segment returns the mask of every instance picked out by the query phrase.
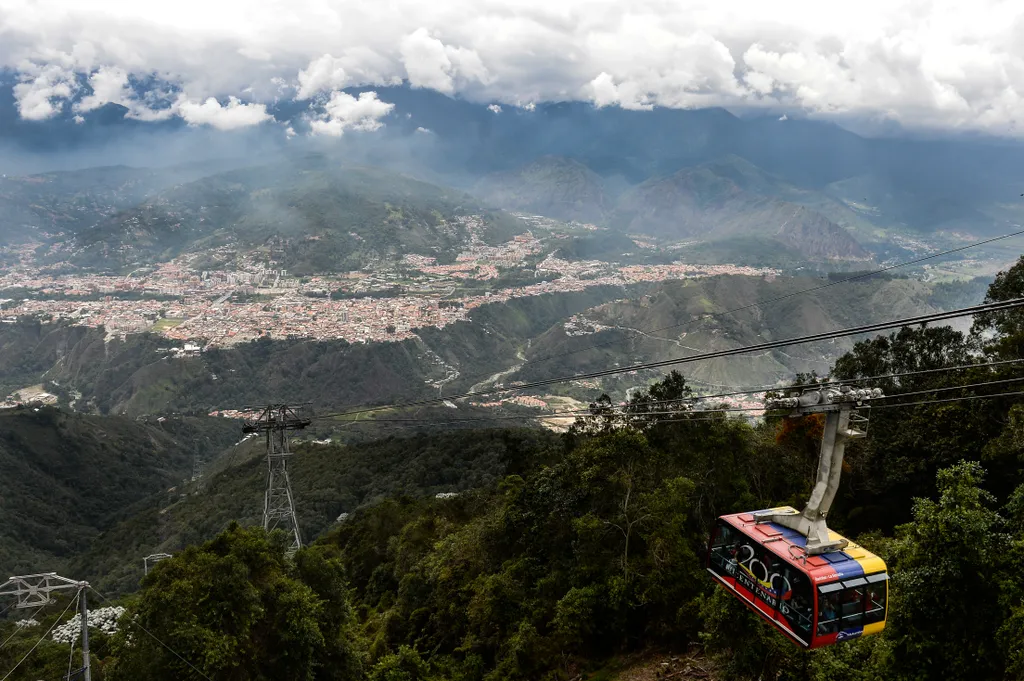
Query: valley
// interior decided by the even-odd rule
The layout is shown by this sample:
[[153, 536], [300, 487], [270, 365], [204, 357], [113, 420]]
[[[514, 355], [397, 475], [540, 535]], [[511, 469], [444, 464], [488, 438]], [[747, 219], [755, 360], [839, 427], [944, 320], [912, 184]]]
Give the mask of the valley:
[[[598, 678], [649, 678], [655, 669], [628, 661], [705, 642], [700, 656], [655, 655], [663, 678], [786, 669], [799, 660], [778, 649], [754, 662], [728, 661], [735, 651], [776, 646], [707, 586], [700, 564], [711, 524], [720, 511], [801, 502], [819, 443], [815, 422], [765, 410], [766, 395], [812, 376], [859, 377], [905, 371], [909, 379], [885, 383], [886, 394], [928, 395], [919, 402], [871, 404], [871, 438], [851, 445], [831, 524], [879, 552], [917, 546], [899, 523], [923, 522], [923, 501], [954, 476], [976, 476], [963, 456], [985, 460], [997, 498], [1008, 499], [1019, 482], [1019, 427], [1012, 365], [955, 366], [1014, 354], [1012, 328], [957, 319], [944, 326], [899, 330], [884, 338], [847, 337], [680, 365], [691, 356], [967, 306], [1020, 287], [1002, 274], [1021, 250], [1012, 239], [972, 244], [1013, 230], [1022, 211], [989, 195], [951, 195], [940, 211], [917, 206], [931, 192], [840, 163], [812, 171], [705, 150], [690, 156], [618, 160], [587, 153], [476, 160], [478, 173], [460, 174], [438, 166], [358, 165], [337, 151], [284, 152], [275, 159], [154, 169], [102, 168], [1, 179], [0, 202], [0, 465], [8, 482], [0, 502], [0, 560], [12, 573], [56, 570], [85, 580], [170, 637], [209, 616], [199, 597], [161, 600], [209, 584], [306, 595], [311, 630], [329, 632], [320, 657], [329, 678], [415, 681]], [[289, 490], [303, 547], [291, 557], [279, 533], [261, 531], [267, 492], [267, 441], [241, 428], [261, 404], [301, 405], [309, 425], [287, 433]], [[173, 664], [105, 632], [96, 636], [98, 678], [147, 678], [144, 668]], [[276, 641], [295, 613], [262, 615], [262, 640]], [[64, 666], [71, 624], [40, 648]], [[12, 625], [1, 618], [22, 653], [36, 625]], [[973, 393], [997, 372], [1007, 395]], [[906, 266], [899, 263], [959, 247], [966, 250]], [[893, 588], [913, 596], [912, 586], [894, 571]], [[197, 661], [202, 646], [175, 639]], [[140, 558], [164, 556], [147, 574]], [[906, 548], [885, 555], [909, 565]]]
[[[666, 359], [763, 340], [820, 331], [978, 300], [985, 278], [1006, 264], [1012, 252], [999, 243], [902, 272], [798, 296], [826, 278], [895, 261], [871, 256], [886, 249], [913, 256], [977, 239], [969, 232], [897, 236], [880, 212], [819, 188], [800, 187], [733, 154], [630, 186], [597, 174], [580, 161], [545, 155], [517, 172], [490, 174], [471, 187], [481, 198], [386, 169], [346, 165], [323, 153], [288, 157], [278, 164], [231, 168], [195, 166], [133, 173], [122, 168], [6, 179], [4, 200], [20, 209], [1, 218], [22, 237], [0, 245], [0, 346], [10, 349], [0, 368], [0, 385], [9, 407], [25, 401], [29, 385], [66, 409], [113, 414], [237, 414], [241, 406], [273, 399], [314, 402], [318, 410], [360, 408], [465, 392], [499, 393], [451, 403], [460, 413], [544, 415], [561, 403], [586, 404], [606, 392], [618, 400], [661, 374], [645, 371], [594, 381], [570, 381], [550, 389], [519, 390], [517, 384], [550, 377]], [[698, 391], [713, 392], [724, 385], [773, 386], [799, 372], [825, 373], [853, 339], [695, 366], [687, 374]], [[751, 304], [750, 310], [724, 318], [718, 313]], [[552, 417], [547, 424], [564, 429], [564, 419]]]

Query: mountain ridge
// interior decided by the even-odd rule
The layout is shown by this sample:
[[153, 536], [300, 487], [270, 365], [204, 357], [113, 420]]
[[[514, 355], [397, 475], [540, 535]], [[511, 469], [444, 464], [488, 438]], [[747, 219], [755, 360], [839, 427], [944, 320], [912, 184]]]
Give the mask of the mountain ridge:
[[669, 177], [651, 179], [625, 192], [611, 220], [612, 224], [628, 232], [654, 235], [673, 239], [700, 238], [711, 240], [740, 236], [758, 236], [772, 238], [798, 251], [809, 259], [868, 259], [869, 255], [847, 231], [818, 212], [799, 204], [749, 192], [712, 165], [679, 170]]

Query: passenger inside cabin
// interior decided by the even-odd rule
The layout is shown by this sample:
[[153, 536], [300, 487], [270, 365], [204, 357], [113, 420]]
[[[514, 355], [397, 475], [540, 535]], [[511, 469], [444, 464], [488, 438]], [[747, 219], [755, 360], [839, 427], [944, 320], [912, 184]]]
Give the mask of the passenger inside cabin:
[[818, 635], [824, 635], [838, 632], [838, 619], [837, 615], [839, 611], [838, 604], [838, 594], [833, 593], [829, 594], [819, 594], [819, 614]]

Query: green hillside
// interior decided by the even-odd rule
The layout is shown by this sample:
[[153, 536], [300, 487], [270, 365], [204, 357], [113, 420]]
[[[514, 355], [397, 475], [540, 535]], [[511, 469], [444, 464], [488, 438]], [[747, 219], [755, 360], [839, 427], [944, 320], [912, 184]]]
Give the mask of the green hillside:
[[[300, 528], [307, 543], [338, 524], [338, 516], [397, 497], [420, 498], [442, 492], [462, 492], [492, 486], [505, 475], [521, 472], [542, 460], [557, 441], [553, 434], [537, 430], [483, 430], [395, 435], [376, 441], [351, 445], [298, 445], [289, 464], [290, 479], [296, 499]], [[99, 588], [121, 592], [134, 592], [142, 575], [140, 556], [157, 551], [176, 552], [188, 545], [212, 538], [234, 519], [248, 525], [262, 523], [263, 494], [267, 480], [263, 443], [250, 441], [228, 451], [220, 461], [213, 464], [201, 487], [190, 483], [173, 492], [149, 495], [125, 521], [110, 527], [90, 543], [87, 551], [80, 550], [68, 568], [76, 574], [87, 575]], [[239, 421], [231, 424], [241, 433]]]
[[0, 179], [0, 237], [11, 244], [31, 238], [44, 241], [43, 233], [72, 235], [92, 227], [176, 184], [193, 181], [231, 166], [230, 162], [206, 162], [163, 168], [141, 168], [125, 166], [96, 167], [83, 170], [51, 172], [27, 176], [6, 176]]
[[448, 259], [459, 251], [470, 235], [459, 217], [484, 214], [483, 239], [502, 241], [526, 228], [504, 215], [486, 212], [470, 196], [380, 169], [343, 167], [316, 155], [217, 174], [161, 192], [135, 207], [119, 212], [93, 227], [79, 231], [74, 238], [71, 260], [77, 264], [125, 271], [140, 265], [169, 259], [185, 252], [206, 252], [223, 249], [196, 266], [212, 268], [232, 259], [239, 252], [257, 251], [296, 275], [356, 270], [370, 260], [417, 253]]
[[[642, 298], [615, 301], [600, 305], [581, 316], [604, 329], [584, 335], [570, 335], [563, 326], [555, 326], [531, 345], [525, 366], [512, 378], [526, 381], [544, 378], [569, 366], [574, 373], [678, 357], [925, 313], [953, 300], [945, 292], [937, 299], [929, 286], [913, 279], [875, 278], [852, 282], [762, 305], [758, 303], [824, 284], [821, 279], [778, 277], [771, 280], [759, 277], [723, 276], [706, 279], [665, 282]], [[771, 385], [798, 372], [825, 373], [840, 354], [854, 346], [852, 339], [837, 339], [829, 342], [782, 349], [768, 353], [702, 362], [686, 366], [686, 376], [701, 385]], [[632, 384], [623, 377], [605, 386], [624, 390]], [[754, 306], [726, 316], [705, 316], [750, 305]], [[657, 374], [637, 378], [644, 382]]]
[[585, 165], [576, 160], [562, 157], [544, 156], [516, 171], [491, 174], [478, 181], [473, 190], [475, 194], [499, 207], [509, 210], [536, 213], [563, 220], [596, 223], [603, 222], [612, 206], [613, 199], [605, 188], [603, 179]]
[[168, 419], [163, 422], [139, 422], [128, 418], [89, 416], [45, 408], [0, 410], [0, 473], [4, 481], [4, 491], [0, 498], [0, 562], [6, 574], [23, 574], [54, 570], [92, 545], [98, 535], [132, 513], [134, 505], [143, 499], [175, 485], [191, 474], [193, 457], [197, 454], [210, 459], [237, 437], [237, 432], [224, 419]]
[[800, 253], [808, 260], [851, 259], [867, 259], [867, 253], [843, 228], [811, 208], [760, 193], [766, 189], [746, 176], [736, 177], [737, 164], [717, 164], [682, 170], [666, 178], [652, 178], [626, 192], [619, 201], [610, 222], [613, 226], [632, 233], [649, 234], [676, 239], [699, 238], [703, 240], [753, 236], [774, 239]]

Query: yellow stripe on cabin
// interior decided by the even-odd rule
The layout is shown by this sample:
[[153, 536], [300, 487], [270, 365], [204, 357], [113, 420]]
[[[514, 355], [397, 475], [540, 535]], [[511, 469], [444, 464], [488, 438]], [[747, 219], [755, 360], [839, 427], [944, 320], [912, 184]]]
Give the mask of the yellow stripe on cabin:
[[865, 625], [863, 628], [862, 636], [865, 636], [880, 633], [884, 629], [885, 623], [884, 621]]

